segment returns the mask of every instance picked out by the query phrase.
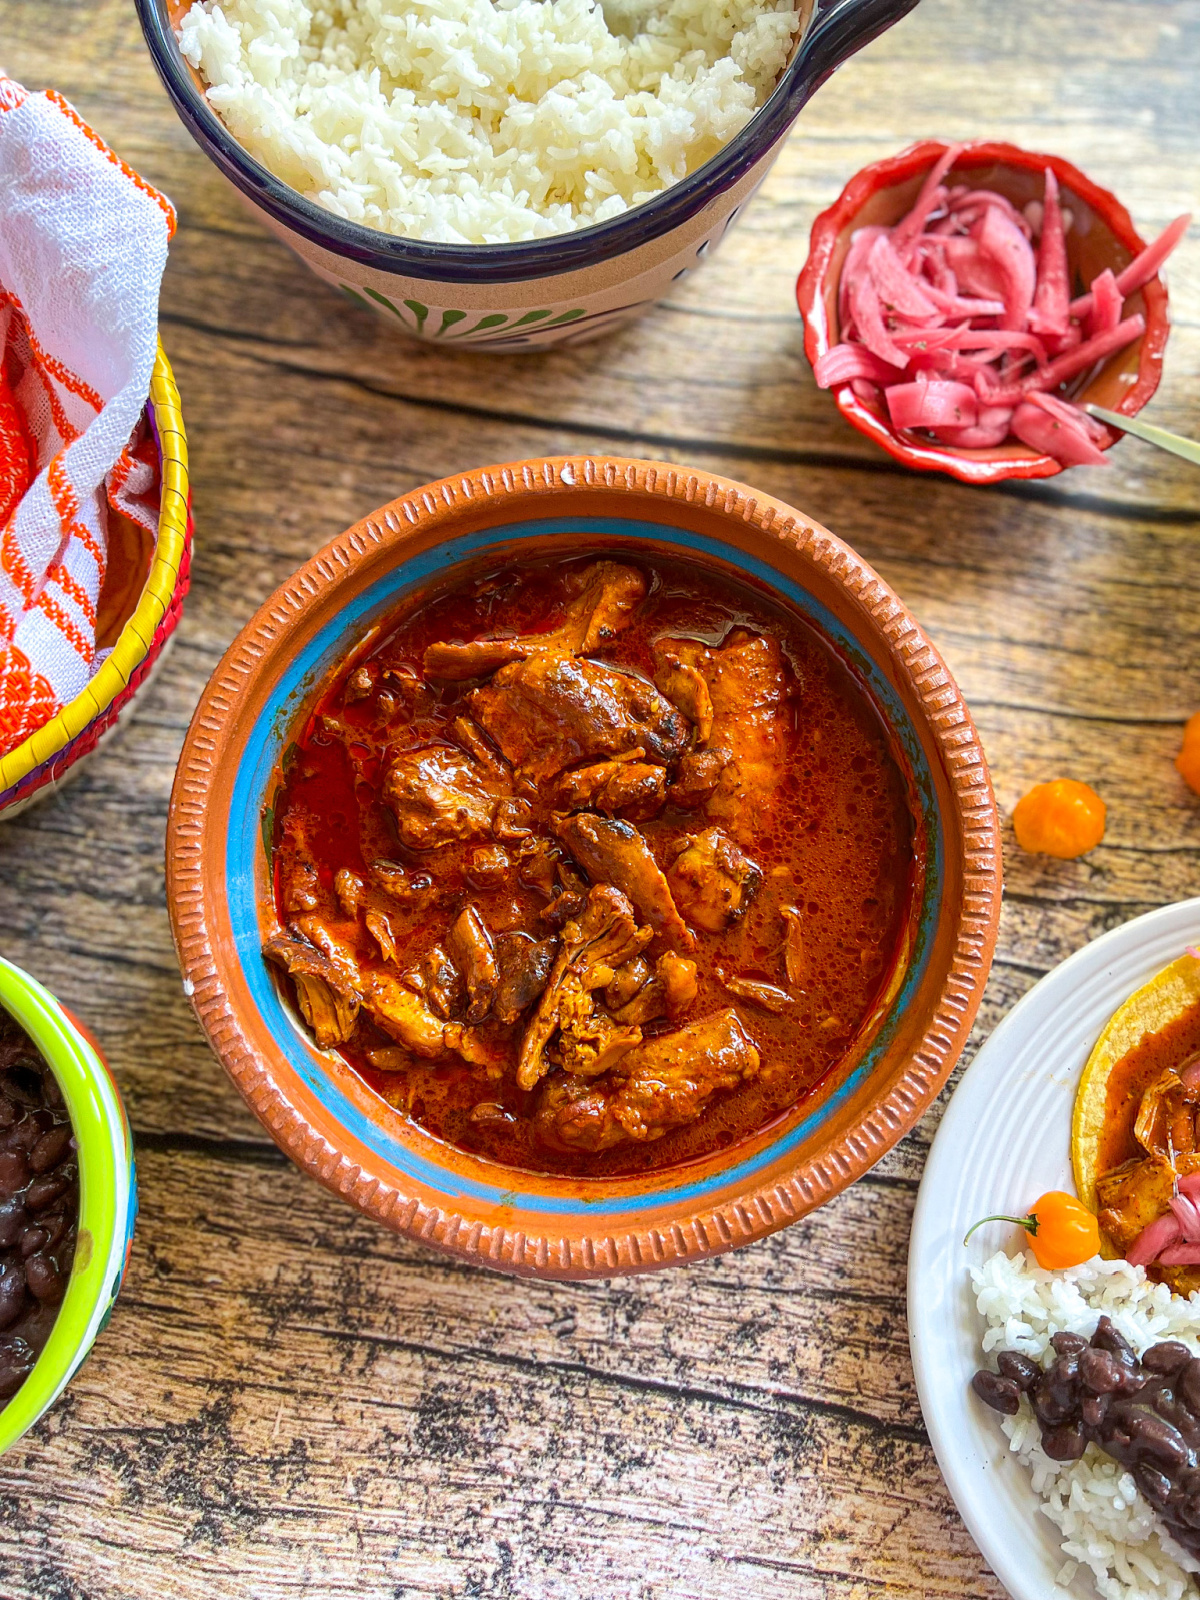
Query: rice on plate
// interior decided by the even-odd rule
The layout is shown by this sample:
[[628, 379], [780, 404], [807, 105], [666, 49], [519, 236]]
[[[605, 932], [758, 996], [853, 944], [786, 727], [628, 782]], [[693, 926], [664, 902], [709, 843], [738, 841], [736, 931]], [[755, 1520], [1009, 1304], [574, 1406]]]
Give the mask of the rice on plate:
[[[1126, 1469], [1091, 1443], [1079, 1461], [1053, 1461], [1042, 1449], [1038, 1422], [1025, 1395], [1016, 1415], [997, 1418], [1021, 1464], [1029, 1470], [1044, 1513], [1059, 1530], [1065, 1561], [1057, 1582], [1069, 1585], [1081, 1565], [1090, 1568], [1103, 1600], [1195, 1600], [1200, 1565], [1171, 1538]], [[1009, 1256], [999, 1251], [970, 1272], [979, 1310], [987, 1323], [982, 1350], [991, 1356], [1008, 1349], [1028, 1356], [1045, 1368], [1053, 1360], [1052, 1335], [1066, 1331], [1092, 1337], [1101, 1315], [1107, 1315], [1138, 1356], [1160, 1340], [1178, 1340], [1200, 1355], [1200, 1297], [1182, 1298], [1125, 1261], [1096, 1258], [1074, 1268], [1051, 1271], [1038, 1267], [1031, 1253]]]
[[648, 199], [700, 166], [744, 127], [770, 93], [788, 60], [802, 10], [785, 0], [443, 0], [196, 0], [179, 25], [180, 49], [205, 82], [207, 100], [247, 151], [283, 181], [339, 217], [393, 234], [451, 243], [498, 243], [545, 237], [608, 220]]

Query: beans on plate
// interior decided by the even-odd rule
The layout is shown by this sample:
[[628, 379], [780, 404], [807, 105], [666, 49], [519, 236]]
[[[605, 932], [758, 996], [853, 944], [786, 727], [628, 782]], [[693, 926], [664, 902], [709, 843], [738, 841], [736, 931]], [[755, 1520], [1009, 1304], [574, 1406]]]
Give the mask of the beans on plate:
[[1055, 1461], [1076, 1461], [1092, 1442], [1131, 1472], [1139, 1488], [1179, 1542], [1192, 1556], [1200, 1556], [1200, 1360], [1181, 1341], [1165, 1341], [1149, 1347], [1140, 1358], [1107, 1316], [1102, 1315], [1090, 1340], [1067, 1330], [1053, 1335], [1054, 1361], [1045, 1369], [1019, 1352], [1005, 1351], [998, 1356], [998, 1371], [980, 1370], [971, 1381], [978, 1398], [1001, 1414], [1016, 1415], [1023, 1394], [1027, 1396], [1040, 1426], [1043, 1451]]

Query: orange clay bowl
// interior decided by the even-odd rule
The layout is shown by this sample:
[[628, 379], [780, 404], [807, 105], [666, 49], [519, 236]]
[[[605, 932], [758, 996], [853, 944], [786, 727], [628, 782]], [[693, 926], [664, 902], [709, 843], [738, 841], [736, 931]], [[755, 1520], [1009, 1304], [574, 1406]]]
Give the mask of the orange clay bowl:
[[[327, 546], [274, 595], [235, 640], [199, 702], [179, 763], [167, 827], [167, 897], [186, 990], [212, 1046], [263, 1126], [303, 1170], [384, 1225], [473, 1262], [516, 1273], [571, 1279], [637, 1272], [720, 1253], [754, 1240], [801, 1217], [862, 1175], [919, 1119], [953, 1068], [979, 1005], [994, 948], [1001, 890], [997, 814], [982, 750], [962, 697], [935, 649], [898, 597], [849, 547], [799, 511], [741, 484], [669, 465], [609, 458], [568, 458], [495, 467], [436, 483], [380, 509]], [[263, 931], [274, 917], [267, 843], [285, 754], [326, 675], [413, 591], [524, 550], [537, 554], [688, 555], [759, 583], [816, 627], [879, 708], [909, 785], [924, 876], [887, 991], [842, 1063], [817, 1090], [771, 1126], [712, 1156], [662, 1172], [598, 1180], [553, 1177], [497, 1165], [436, 1140], [377, 1096], [338, 1055], [315, 1048], [260, 954]]]
[[[1052, 167], [1060, 184], [1062, 206], [1074, 215], [1066, 243], [1072, 296], [1082, 294], [1107, 266], [1118, 274], [1146, 245], [1121, 202], [1060, 157], [1027, 152], [1005, 142], [967, 143], [946, 181], [998, 191], [1020, 208], [1042, 198], [1045, 168]], [[854, 231], [870, 224], [894, 225], [911, 209], [924, 178], [948, 146], [943, 142], [925, 141], [861, 170], [813, 225], [808, 258], [797, 282], [797, 300], [805, 326], [805, 352], [812, 365], [840, 339], [837, 304], [841, 271]], [[835, 390], [836, 405], [849, 422], [900, 462], [920, 470], [939, 470], [972, 484], [1050, 477], [1064, 470], [1060, 463], [1015, 439], [983, 450], [951, 447], [893, 427], [884, 402], [864, 402], [846, 383]], [[1133, 417], [1158, 389], [1169, 328], [1166, 288], [1157, 276], [1126, 299], [1123, 315], [1143, 312], [1147, 329], [1137, 341], [1069, 384], [1069, 398], [1098, 404]], [[1108, 428], [1100, 448], [1109, 449], [1121, 435]]]

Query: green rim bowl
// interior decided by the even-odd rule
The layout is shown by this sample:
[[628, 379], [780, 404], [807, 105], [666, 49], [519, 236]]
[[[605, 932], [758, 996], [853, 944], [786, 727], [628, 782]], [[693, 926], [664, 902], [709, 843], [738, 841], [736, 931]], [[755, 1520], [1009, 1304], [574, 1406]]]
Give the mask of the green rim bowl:
[[125, 1270], [138, 1207], [132, 1141], [123, 1103], [104, 1057], [86, 1029], [38, 982], [16, 966], [0, 958], [0, 1003], [29, 1035], [52, 1070], [65, 1098], [77, 1148], [80, 1194], [78, 1242], [68, 1286], [51, 1334], [27, 1380], [0, 1412], [0, 1454], [21, 1438], [51, 1407], [81, 1365], [111, 1313]]

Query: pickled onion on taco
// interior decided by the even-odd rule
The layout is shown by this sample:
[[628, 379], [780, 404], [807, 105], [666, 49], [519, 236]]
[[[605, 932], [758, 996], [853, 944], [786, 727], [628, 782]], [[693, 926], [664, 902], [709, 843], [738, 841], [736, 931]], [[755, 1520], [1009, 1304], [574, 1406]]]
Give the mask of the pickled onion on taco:
[[1191, 948], [1123, 1002], [1107, 1024], [1087, 1061], [1077, 1092], [1072, 1123], [1072, 1159], [1078, 1195], [1099, 1216], [1103, 1253], [1111, 1258], [1122, 1256], [1183, 1294], [1200, 1288], [1200, 954]]

